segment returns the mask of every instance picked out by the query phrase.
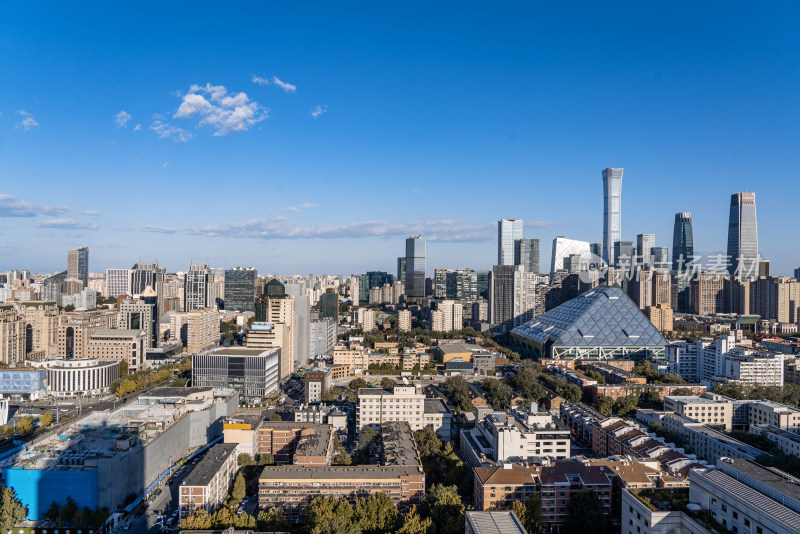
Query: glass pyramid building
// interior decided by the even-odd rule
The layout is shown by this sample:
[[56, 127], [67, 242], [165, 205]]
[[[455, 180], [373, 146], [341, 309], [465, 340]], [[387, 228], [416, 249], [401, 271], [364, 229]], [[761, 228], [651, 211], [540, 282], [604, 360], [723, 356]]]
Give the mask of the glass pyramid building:
[[644, 314], [618, 285], [596, 287], [512, 330], [512, 339], [517, 349], [538, 358], [592, 359], [645, 358], [655, 359], [664, 357], [666, 341]]

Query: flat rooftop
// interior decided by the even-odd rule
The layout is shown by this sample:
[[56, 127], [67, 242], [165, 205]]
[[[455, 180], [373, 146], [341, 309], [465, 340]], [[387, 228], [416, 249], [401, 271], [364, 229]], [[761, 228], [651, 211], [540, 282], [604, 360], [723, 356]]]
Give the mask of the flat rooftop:
[[438, 413], [443, 414], [448, 412], [447, 408], [443, 400], [439, 399], [433, 399], [425, 398], [424, 401], [424, 413]]
[[259, 356], [263, 354], [268, 354], [280, 350], [276, 348], [256, 349], [241, 347], [228, 347], [224, 348], [220, 348], [213, 351], [209, 354], [220, 356]]
[[476, 352], [484, 352], [489, 353], [489, 350], [476, 344], [462, 343], [446, 343], [437, 345], [438, 349], [442, 354]]
[[421, 462], [414, 438], [410, 426], [407, 422], [387, 422], [382, 425], [381, 430], [381, 436], [383, 444], [383, 455], [384, 465], [391, 466], [419, 466]]
[[509, 511], [488, 511], [484, 512], [476, 511], [466, 511], [465, 518], [468, 524], [476, 534], [524, 534], [527, 532], [519, 520], [513, 512]]
[[717, 400], [710, 398], [702, 396], [686, 395], [671, 395], [667, 397], [674, 402], [679, 403], [706, 404], [727, 404], [728, 401], [724, 400]]
[[184, 479], [181, 484], [183, 486], [207, 486], [213, 479], [227, 459], [236, 452], [237, 444], [218, 443], [211, 448], [206, 455], [190, 472]]
[[732, 459], [729, 463], [737, 470], [780, 492], [800, 501], [800, 479], [794, 477], [788, 474], [773, 468], [769, 468], [752, 461], [744, 459]]
[[377, 466], [373, 465], [353, 466], [319, 466], [286, 465], [282, 466], [271, 466], [265, 467], [260, 476], [258, 481], [296, 481], [300, 480], [319, 481], [389, 480], [396, 480], [404, 477], [422, 474], [422, 468], [418, 466]]

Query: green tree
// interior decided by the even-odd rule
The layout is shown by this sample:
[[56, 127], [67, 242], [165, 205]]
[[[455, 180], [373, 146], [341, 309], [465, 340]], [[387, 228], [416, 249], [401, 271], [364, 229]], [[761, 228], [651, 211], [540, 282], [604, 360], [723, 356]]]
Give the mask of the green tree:
[[447, 378], [443, 385], [443, 387], [458, 410], [465, 411], [471, 411], [475, 409], [469, 394], [469, 387], [463, 376], [459, 375], [455, 375]]
[[258, 466], [274, 465], [275, 461], [274, 460], [274, 456], [271, 454], [266, 453], [264, 454], [259, 455], [258, 460]]
[[398, 520], [398, 514], [396, 505], [393, 502], [385, 493], [380, 492], [358, 500], [355, 507], [354, 514], [354, 518], [364, 534], [387, 534], [395, 531]]
[[530, 402], [537, 402], [546, 394], [538, 379], [540, 374], [532, 368], [526, 367], [516, 373], [516, 375], [511, 379], [514, 387], [518, 394]]
[[16, 496], [14, 489], [10, 487], [0, 489], [0, 531], [5, 532], [9, 532], [15, 524], [25, 519], [27, 515], [27, 507], [23, 506], [21, 502]]
[[340, 516], [334, 516], [324, 520], [310, 530], [310, 534], [361, 534], [362, 531], [358, 524], [352, 522], [348, 519]]
[[273, 413], [270, 418], [270, 422], [271, 421], [277, 422], [282, 421], [282, 417], [277, 413]]
[[638, 406], [638, 395], [629, 395], [626, 397], [624, 397], [616, 401], [614, 405], [614, 410], [620, 417], [624, 417], [631, 413], [635, 413]]
[[57, 502], [53, 501], [46, 512], [43, 515], [44, 518], [54, 522], [60, 529], [63, 525], [59, 524], [60, 514], [60, 508]]
[[395, 384], [395, 381], [390, 378], [386, 377], [385, 377], [381, 379], [380, 383], [381, 387], [386, 389], [390, 389], [394, 388]]
[[66, 525], [71, 524], [75, 517], [78, 512], [78, 507], [76, 503], [72, 497], [68, 496], [65, 501], [64, 505], [61, 507], [60, 516], [61, 522]]
[[352, 458], [347, 452], [345, 448], [342, 444], [338, 439], [334, 439], [334, 455], [333, 459], [332, 464], [335, 465], [347, 466], [352, 464]]
[[226, 506], [221, 506], [213, 515], [211, 519], [211, 526], [215, 529], [226, 529], [233, 525], [235, 521], [235, 514]]
[[51, 413], [47, 412], [46, 411], [40, 418], [39, 422], [42, 427], [47, 427], [51, 425], [52, 424], [52, 420], [53, 418]]
[[401, 527], [398, 531], [398, 534], [429, 534], [433, 531], [431, 518], [422, 518], [417, 511], [417, 506], [412, 506], [409, 512], [405, 516]]
[[539, 494], [534, 494], [523, 503], [522, 501], [516, 501], [512, 502], [511, 510], [516, 514], [529, 534], [545, 534], [546, 526], [541, 504], [541, 499]]
[[129, 367], [127, 361], [123, 359], [119, 361], [119, 370], [120, 376], [124, 376], [128, 374]]
[[428, 427], [423, 427], [423, 428], [414, 432], [415, 441], [416, 441], [418, 449], [422, 458], [440, 454], [441, 453], [442, 443], [436, 432]]
[[17, 420], [16, 428], [18, 433], [22, 435], [27, 435], [33, 433], [33, 418], [28, 416]]
[[492, 378], [487, 378], [482, 383], [482, 387], [486, 395], [486, 398], [490, 405], [496, 410], [507, 410], [510, 406], [510, 401], [513, 391], [511, 387], [503, 381]]
[[612, 398], [608, 396], [604, 395], [599, 395], [595, 404], [596, 404], [597, 409], [602, 415], [609, 416], [612, 414], [613, 410], [614, 402]]
[[446, 486], [439, 484], [434, 484], [426, 493], [422, 501], [421, 508], [422, 512], [431, 519], [436, 528], [436, 534], [462, 534], [464, 530], [464, 515], [465, 507], [461, 496], [456, 485]]
[[180, 523], [179, 526], [181, 530], [209, 530], [212, 526], [212, 518], [205, 509], [202, 508], [183, 518]]
[[275, 532], [288, 531], [290, 527], [289, 522], [285, 519], [282, 510], [279, 508], [275, 507], [268, 509], [264, 509], [260, 511], [257, 517], [257, 526], [260, 532]]
[[234, 516], [233, 526], [239, 529], [249, 529], [251, 530], [256, 528], [256, 521], [254, 517], [249, 514], [243, 512], [242, 514], [238, 514]]
[[244, 479], [243, 475], [240, 471], [236, 476], [231, 493], [231, 497], [234, 505], [234, 507], [238, 507], [246, 495], [246, 483]]
[[362, 378], [358, 377], [353, 380], [348, 384], [348, 388], [353, 391], [357, 391], [362, 388], [367, 388], [368, 386], [367, 382]]
[[344, 499], [340, 499], [334, 496], [320, 496], [313, 499], [301, 512], [301, 520], [312, 533], [315, 528], [319, 527], [337, 517], [345, 520], [350, 524], [353, 516], [353, 509], [349, 502]]
[[239, 466], [243, 467], [252, 466], [256, 464], [252, 456], [248, 453], [242, 453], [238, 455], [238, 462]]
[[586, 490], [572, 495], [567, 510], [567, 518], [564, 526], [566, 534], [600, 534], [609, 532], [609, 524], [608, 519], [604, 513], [604, 509], [596, 492], [590, 490]]

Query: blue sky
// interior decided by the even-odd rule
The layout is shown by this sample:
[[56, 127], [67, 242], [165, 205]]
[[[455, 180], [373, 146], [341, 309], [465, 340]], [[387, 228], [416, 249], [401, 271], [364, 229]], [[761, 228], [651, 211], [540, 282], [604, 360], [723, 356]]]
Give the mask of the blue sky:
[[800, 49], [797, 3], [718, 2], [657, 4], [639, 2], [403, 3], [157, 3], [50, 4], [3, 3], [0, 12], [0, 269], [23, 268], [44, 272], [65, 269], [67, 248], [89, 245], [91, 271], [156, 259], [170, 270], [184, 270], [192, 260], [217, 267], [254, 266], [264, 273], [348, 273], [379, 269], [393, 271], [408, 233], [428, 236], [428, 267], [489, 267], [496, 259], [496, 219], [524, 218], [526, 236], [542, 239], [542, 265], [549, 265], [549, 245], [556, 234], [591, 241], [602, 241], [602, 167], [623, 167], [623, 238], [633, 240], [638, 233], [655, 233], [658, 245], [670, 246], [674, 212], [693, 212], [696, 251], [724, 251], [730, 193], [756, 191], [761, 255], [772, 260], [774, 271], [788, 275], [800, 262], [796, 224], [798, 208]]

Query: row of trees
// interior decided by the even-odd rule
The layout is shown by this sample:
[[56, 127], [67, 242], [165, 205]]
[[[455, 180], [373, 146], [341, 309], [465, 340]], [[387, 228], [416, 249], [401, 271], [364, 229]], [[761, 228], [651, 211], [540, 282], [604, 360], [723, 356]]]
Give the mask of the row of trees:
[[80, 508], [72, 498], [68, 496], [64, 504], [60, 506], [57, 502], [53, 501], [46, 512], [42, 516], [54, 522], [56, 528], [73, 527], [80, 527], [95, 530], [99, 529], [103, 525], [110, 515], [109, 509], [104, 507], [92, 510], [88, 507]]
[[[246, 495], [246, 482], [241, 470], [235, 478], [232, 489], [218, 510], [210, 515], [205, 509], [201, 509], [194, 513], [189, 515], [181, 520], [180, 525], [181, 530], [191, 530], [226, 529], [231, 526], [242, 529], [256, 529], [256, 518], [246, 513], [239, 514], [235, 513]], [[240, 455], [239, 462], [249, 463], [248, 458]]]
[[426, 427], [416, 431], [414, 434], [426, 476], [426, 486], [432, 486], [437, 484], [450, 487], [455, 487], [464, 502], [468, 502], [472, 500], [473, 486], [473, 474], [471, 468], [464, 463], [458, 456], [450, 443], [444, 443], [432, 429]]
[[378, 493], [357, 500], [354, 505], [346, 500], [331, 496], [316, 497], [301, 513], [304, 534], [460, 534], [464, 532], [464, 504], [455, 487], [436, 484], [428, 489], [419, 507], [412, 506], [406, 514], [401, 516], [392, 500], [385, 493]]
[[634, 373], [647, 378], [648, 383], [663, 384], [685, 384], [687, 383], [679, 374], [661, 374], [658, 370], [654, 369], [651, 362], [647, 360], [644, 360], [635, 366], [633, 371]]
[[781, 386], [749, 385], [732, 383], [730, 384], [718, 384], [712, 390], [713, 392], [737, 399], [749, 399], [756, 400], [765, 399], [796, 407], [800, 407], [800, 385], [788, 383]]
[[[3, 439], [10, 439], [14, 436], [15, 432], [22, 436], [27, 436], [33, 434], [35, 430], [35, 426], [36, 419], [30, 416], [26, 416], [18, 419], [14, 419], [15, 423], [0, 426], [0, 436]], [[38, 428], [44, 428], [50, 426], [53, 421], [53, 415], [46, 411], [38, 420]]]
[[184, 358], [176, 367], [170, 364], [161, 366], [156, 370], [148, 369], [138, 371], [132, 374], [128, 374], [128, 368], [127, 364], [124, 360], [120, 362], [120, 372], [121, 378], [112, 384], [110, 388], [112, 393], [120, 397], [124, 397], [136, 392], [170, 380], [173, 375], [173, 369], [182, 372], [191, 369], [191, 358]]

